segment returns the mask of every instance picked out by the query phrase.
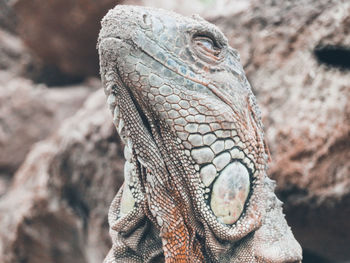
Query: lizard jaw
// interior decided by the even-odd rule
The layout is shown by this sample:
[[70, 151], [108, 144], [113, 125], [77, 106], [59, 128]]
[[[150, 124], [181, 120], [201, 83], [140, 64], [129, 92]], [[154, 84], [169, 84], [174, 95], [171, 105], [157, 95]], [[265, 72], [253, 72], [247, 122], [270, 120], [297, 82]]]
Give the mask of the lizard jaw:
[[[204, 197], [213, 195], [213, 185], [209, 189], [201, 188], [201, 181], [199, 172], [196, 169], [195, 162], [192, 171], [188, 171], [184, 174], [192, 174], [198, 182], [192, 187], [199, 190], [201, 194], [191, 194], [193, 199], [193, 205], [196, 206], [198, 211], [213, 230], [218, 237], [225, 240], [237, 240], [259, 227], [261, 222], [259, 210], [255, 208], [256, 204], [256, 194], [251, 194], [258, 191], [253, 190], [255, 171], [253, 159], [244, 155], [242, 142], [238, 142], [236, 149], [230, 148], [227, 152], [233, 156], [230, 157], [231, 163], [237, 161], [243, 165], [245, 170], [248, 171], [248, 175], [243, 186], [243, 195], [238, 202], [240, 206], [239, 212], [235, 211], [235, 215], [233, 215], [227, 220], [222, 220], [217, 217], [221, 212], [216, 210], [216, 214], [213, 212], [211, 199]], [[152, 107], [153, 101], [140, 100], [138, 97], [143, 97], [148, 98], [147, 94], [138, 94], [138, 92], [137, 83], [130, 82], [127, 78], [123, 78], [118, 71], [117, 63], [109, 65], [112, 70], [108, 71], [103, 77], [105, 84], [107, 95], [113, 92], [113, 85], [119, 86], [128, 91], [134, 106], [134, 110], [140, 117], [140, 121], [152, 139], [152, 143], [156, 145], [158, 150], [167, 149], [167, 145], [161, 145], [165, 147], [158, 147], [162, 142], [159, 140], [154, 140], [154, 136], [162, 137], [159, 132], [154, 132], [157, 128], [152, 119], [147, 111], [147, 106]], [[175, 120], [158, 116], [162, 122], [159, 128], [164, 130], [165, 127], [173, 129], [174, 141], [180, 140], [181, 147], [186, 146], [181, 151], [187, 155], [193, 163], [194, 154], [191, 154], [197, 149], [193, 149], [188, 140], [183, 141], [178, 135], [176, 128], [173, 124]], [[109, 48], [115, 48], [134, 49], [130, 42], [110, 37], [100, 41], [100, 50], [106, 50]], [[219, 129], [224, 129], [223, 136], [229, 131], [228, 137], [234, 136], [238, 139], [236, 130], [227, 130], [227, 128], [220, 127], [212, 129], [213, 133], [215, 130], [215, 136], [220, 136], [217, 132], [222, 131]], [[124, 137], [124, 120], [121, 119], [122, 127], [117, 128], [120, 135]], [[163, 159], [171, 155], [171, 151], [167, 150], [162, 155]], [[144, 166], [145, 162], [142, 157], [137, 156], [137, 161]], [[232, 108], [225, 103], [225, 111], [232, 111]], [[234, 157], [237, 150], [245, 157]], [[198, 108], [198, 115], [204, 114]], [[212, 123], [221, 126], [222, 119], [219, 123]], [[249, 209], [243, 213], [241, 212], [249, 206]], [[101, 48], [104, 45], [108, 45], [108, 48]], [[157, 89], [162, 93], [162, 87]], [[172, 87], [175, 92], [178, 87]], [[118, 119], [116, 114], [114, 114], [114, 119]], [[130, 83], [124, 83], [123, 80], [129, 81]], [[146, 55], [150, 58], [154, 58], [148, 54]], [[208, 89], [210, 95], [213, 93]], [[144, 123], [148, 124], [146, 129]], [[134, 88], [127, 88], [128, 85]], [[218, 99], [217, 102], [224, 102]], [[155, 61], [163, 66], [159, 61]], [[226, 121], [232, 121], [230, 118]], [[148, 89], [145, 85], [144, 89]], [[150, 90], [152, 93], [152, 85]], [[213, 97], [211, 96], [211, 104]], [[114, 123], [118, 126], [118, 122]], [[185, 152], [189, 152], [188, 156]], [[158, 95], [154, 94], [155, 98]], [[249, 184], [249, 187], [244, 187]], [[185, 92], [190, 93], [190, 91]], [[198, 100], [198, 98], [193, 99]]]
[[[250, 187], [251, 183], [254, 179], [255, 168], [252, 160], [238, 147], [234, 147], [228, 152], [231, 156], [231, 160], [222, 168], [222, 172], [215, 175], [214, 178], [206, 178], [207, 174], [202, 174], [202, 199], [205, 203], [207, 207], [204, 211], [210, 211], [211, 216], [215, 216], [220, 223], [229, 227], [245, 215], [242, 211], [250, 203], [245, 201], [249, 199], [252, 190]], [[114, 109], [114, 122], [121, 137], [126, 144], [125, 151], [132, 152], [132, 145], [131, 141], [128, 137], [127, 130], [123, 118], [120, 118], [119, 109], [115, 102], [116, 86], [110, 90], [113, 90], [107, 101], [111, 109]], [[143, 125], [152, 137], [153, 139], [154, 128], [152, 131], [151, 126], [155, 127], [151, 119], [148, 119], [141, 109], [141, 107], [131, 95], [132, 101], [135, 109], [136, 109], [135, 113], [139, 115], [142, 120]], [[235, 166], [240, 168], [241, 173], [243, 173], [242, 177], [243, 183], [235, 187], [229, 188], [225, 187], [225, 183], [232, 184], [232, 179], [225, 170], [233, 170], [231, 166]], [[122, 200], [122, 204], [133, 202], [131, 199], [137, 199], [140, 194], [140, 188], [135, 186], [141, 183], [134, 178], [128, 180], [128, 186], [132, 194]], [[240, 188], [244, 189], [239, 193], [234, 193], [229, 190]], [[125, 156], [128, 162], [125, 166], [130, 166], [131, 159], [127, 159], [130, 154], [125, 154]], [[135, 207], [130, 207], [131, 208], [123, 213], [125, 214], [129, 212]], [[142, 158], [137, 158], [137, 161], [143, 164]], [[123, 89], [127, 90], [130, 95], [130, 91], [123, 84]], [[222, 197], [222, 191], [226, 191], [226, 196]], [[231, 195], [231, 199], [227, 201], [227, 195]], [[230, 205], [229, 209], [227, 209], [222, 205]], [[205, 169], [204, 165], [203, 165], [197, 170]], [[201, 176], [200, 170], [197, 176]], [[231, 209], [238, 206], [238, 209]], [[228, 173], [232, 176], [232, 171]], [[236, 177], [241, 175], [236, 173]]]

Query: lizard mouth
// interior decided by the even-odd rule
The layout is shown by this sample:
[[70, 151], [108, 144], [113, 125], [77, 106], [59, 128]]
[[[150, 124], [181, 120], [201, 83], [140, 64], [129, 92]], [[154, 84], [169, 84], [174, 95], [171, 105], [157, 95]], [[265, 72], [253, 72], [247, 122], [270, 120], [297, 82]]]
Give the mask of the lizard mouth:
[[106, 89], [109, 94], [107, 99], [107, 103], [113, 115], [113, 122], [117, 130], [120, 137], [125, 145], [124, 150], [124, 156], [126, 160], [124, 168], [124, 189], [120, 198], [120, 202], [118, 214], [118, 219], [126, 220], [136, 214], [139, 206], [142, 206], [145, 200], [144, 191], [144, 183], [141, 182], [146, 176], [146, 170], [152, 170], [152, 166], [144, 155], [146, 149], [144, 140], [154, 147], [155, 143], [154, 134], [154, 130], [152, 133], [152, 126], [155, 127], [151, 119], [147, 117], [141, 106], [134, 97], [130, 89], [117, 77], [106, 86]]
[[153, 136], [153, 132], [155, 131], [152, 131], [151, 127], [152, 125], [154, 127], [153, 123], [151, 126], [151, 121], [152, 123], [153, 121], [153, 119], [152, 118], [148, 118], [145, 113], [142, 109], [141, 105], [139, 104], [135, 98], [131, 93], [131, 89], [126, 86], [125, 86], [135, 107], [138, 114], [142, 121], [143, 125], [148, 132], [152, 137], [154, 140]]

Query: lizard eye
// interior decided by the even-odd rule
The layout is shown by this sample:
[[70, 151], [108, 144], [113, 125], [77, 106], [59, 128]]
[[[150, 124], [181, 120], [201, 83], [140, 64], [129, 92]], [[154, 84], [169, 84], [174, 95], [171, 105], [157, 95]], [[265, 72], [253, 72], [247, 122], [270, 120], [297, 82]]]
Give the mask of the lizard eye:
[[198, 38], [195, 40], [197, 45], [200, 46], [202, 46], [206, 48], [206, 49], [210, 49], [214, 50], [214, 44], [212, 40], [208, 38], [204, 37], [200, 38]]
[[218, 56], [220, 53], [220, 48], [217, 44], [215, 40], [214, 41], [211, 37], [200, 35], [198, 35], [193, 38], [194, 43], [198, 49], [204, 53], [211, 54], [215, 56]]

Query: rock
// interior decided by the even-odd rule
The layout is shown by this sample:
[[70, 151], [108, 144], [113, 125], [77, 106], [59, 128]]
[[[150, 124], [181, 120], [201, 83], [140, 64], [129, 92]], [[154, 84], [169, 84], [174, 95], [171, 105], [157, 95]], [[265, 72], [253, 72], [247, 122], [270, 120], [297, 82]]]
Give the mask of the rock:
[[94, 88], [99, 85], [98, 80], [89, 84], [61, 89], [54, 88], [50, 89], [43, 85], [34, 85], [31, 81], [21, 78], [15, 77], [10, 73], [0, 71], [0, 169], [0, 173], [11, 175], [19, 166], [34, 143], [45, 138], [52, 132], [58, 128], [62, 120], [72, 115], [77, 111]]
[[33, 80], [36, 83], [44, 83], [49, 86], [54, 86], [65, 85], [80, 82], [84, 79], [79, 77], [67, 75], [63, 73], [54, 65], [45, 65], [45, 63], [32, 53], [30, 49], [25, 45], [20, 37], [14, 33], [1, 28], [1, 0], [0, 1], [0, 69], [11, 73], [15, 76], [19, 76]]
[[11, 7], [9, 3], [9, 0], [0, 0], [0, 28], [4, 29], [13, 33], [15, 32], [15, 28], [16, 24], [15, 16]]
[[39, 0], [28, 1], [24, 0], [14, 1], [13, 8], [17, 18], [17, 30], [19, 34], [30, 48], [36, 54], [44, 61], [46, 65], [56, 66], [59, 70], [68, 75], [77, 77], [93, 75], [97, 75], [98, 71], [98, 58], [96, 50], [96, 45], [97, 37], [100, 27], [100, 21], [107, 11], [122, 1], [108, 0], [95, 1], [91, 0], [76, 1], [72, 0], [56, 0], [43, 2]]
[[6, 192], [9, 186], [11, 181], [11, 177], [7, 174], [4, 174], [0, 173], [0, 197]]
[[121, 144], [112, 125], [111, 115], [106, 108], [104, 91], [99, 90], [88, 99], [83, 108], [72, 117], [66, 120], [53, 136], [35, 145], [18, 171], [15, 176], [14, 182], [9, 190], [0, 200], [0, 262], [7, 263], [26, 262], [31, 263], [38, 262], [93, 263], [102, 262], [111, 245], [108, 232], [107, 213], [110, 204], [122, 182], [123, 166]]
[[28, 50], [23, 43], [19, 37], [15, 35], [0, 28], [0, 70], [4, 70], [9, 71], [15, 74], [19, 75], [24, 73], [32, 62], [32, 58]]
[[[189, 16], [193, 14], [200, 14], [208, 19], [217, 17], [226, 16], [226, 17], [231, 16], [248, 9], [251, 0], [237, 0], [233, 1], [227, 0], [195, 0], [191, 1], [181, 0], [170, 0], [166, 1], [158, 0], [139, 0], [141, 5], [149, 6], [171, 10], [184, 15]], [[130, 0], [125, 1], [129, 2]]]
[[350, 221], [348, 220], [350, 212], [350, 92], [349, 64], [346, 60], [350, 53], [349, 20], [350, 3], [326, 0], [280, 1], [270, 1], [252, 1], [251, 12], [242, 13], [233, 17], [219, 18], [215, 21], [229, 37], [232, 46], [240, 51], [245, 68], [262, 108], [267, 140], [270, 147], [272, 158], [269, 173], [278, 183], [277, 190], [280, 197], [285, 203], [287, 218], [297, 239], [307, 253], [321, 256], [323, 261], [317, 258], [317, 262], [340, 262], [350, 259]]

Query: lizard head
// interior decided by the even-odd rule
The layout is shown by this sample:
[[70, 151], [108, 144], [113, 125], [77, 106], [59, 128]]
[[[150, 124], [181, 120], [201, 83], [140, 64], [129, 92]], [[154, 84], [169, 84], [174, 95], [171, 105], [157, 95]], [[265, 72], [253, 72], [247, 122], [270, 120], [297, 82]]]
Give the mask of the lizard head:
[[185, 248], [188, 257], [207, 258], [215, 262], [299, 262], [301, 258], [301, 249], [285, 221], [280, 202], [275, 196], [273, 182], [266, 176], [267, 151], [259, 111], [236, 50], [230, 47], [227, 40], [218, 28], [197, 16], [185, 17], [163, 10], [142, 7], [118, 6], [108, 12], [103, 20], [98, 43], [101, 77], [118, 132], [125, 143], [126, 167], [124, 189], [118, 204], [117, 218], [111, 220], [117, 221], [132, 215], [141, 207], [149, 220], [160, 230], [165, 257], [171, 257], [173, 247], [170, 233], [182, 228], [190, 238], [184, 238]]

